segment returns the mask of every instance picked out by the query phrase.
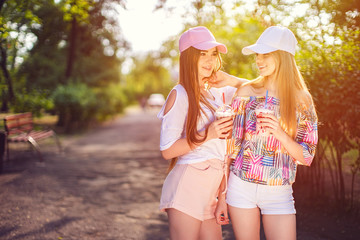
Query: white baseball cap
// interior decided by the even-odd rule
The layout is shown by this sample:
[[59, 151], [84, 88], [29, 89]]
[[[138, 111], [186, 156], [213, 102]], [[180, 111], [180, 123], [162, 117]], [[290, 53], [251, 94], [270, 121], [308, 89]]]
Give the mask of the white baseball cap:
[[259, 38], [255, 44], [245, 47], [241, 50], [244, 55], [249, 55], [255, 53], [263, 54], [273, 52], [277, 50], [282, 50], [290, 53], [295, 56], [295, 50], [297, 42], [296, 38], [292, 31], [285, 27], [279, 26], [271, 26], [264, 31]]

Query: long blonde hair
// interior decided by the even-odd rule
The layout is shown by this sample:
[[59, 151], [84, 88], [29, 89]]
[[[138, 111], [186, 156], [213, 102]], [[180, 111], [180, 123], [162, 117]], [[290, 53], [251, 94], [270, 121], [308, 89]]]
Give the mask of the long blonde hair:
[[[200, 56], [201, 50], [191, 47], [181, 52], [180, 56], [179, 77], [179, 82], [185, 89], [187, 93], [189, 105], [186, 123], [185, 127], [186, 133], [186, 138], [189, 145], [193, 148], [198, 144], [203, 142], [207, 136], [208, 127], [206, 127], [205, 134], [204, 136], [200, 136], [197, 127], [198, 121], [204, 111], [200, 105], [203, 104], [213, 112], [216, 111], [215, 110], [205, 97], [201, 94], [200, 87], [200, 83], [198, 77], [198, 63]], [[220, 54], [218, 52], [217, 57], [217, 63], [215, 68], [212, 74], [214, 74], [222, 67], [222, 62]], [[177, 158], [172, 159], [169, 165], [168, 172], [176, 165]]]
[[[299, 104], [305, 104], [307, 107], [314, 106], [312, 98], [297, 65], [293, 55], [287, 52], [280, 50], [269, 53], [273, 56], [276, 65], [275, 74], [275, 80], [276, 93], [280, 101], [280, 115], [281, 117], [280, 122], [282, 127], [292, 138], [296, 138], [297, 126], [297, 122], [296, 111]], [[245, 84], [250, 85], [255, 88], [259, 88], [264, 87], [268, 77], [259, 77], [258, 78]]]

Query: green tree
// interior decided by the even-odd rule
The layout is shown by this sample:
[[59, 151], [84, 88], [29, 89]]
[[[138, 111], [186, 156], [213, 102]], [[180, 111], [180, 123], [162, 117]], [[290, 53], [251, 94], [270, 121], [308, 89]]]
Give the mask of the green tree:
[[129, 72], [126, 76], [125, 81], [126, 88], [131, 100], [134, 101], [134, 100], [139, 101], [143, 98], [147, 98], [153, 93], [162, 93], [165, 97], [177, 80], [171, 78], [170, 72], [163, 66], [161, 61], [155, 53], [149, 53], [143, 57], [138, 56], [133, 58], [133, 63], [132, 67]]
[[24, 59], [24, 62], [19, 67], [16, 76], [17, 79], [22, 79], [23, 83], [18, 85], [19, 89], [25, 88], [29, 91], [35, 89], [38, 91], [45, 91], [48, 95], [61, 83], [64, 76], [66, 58], [66, 52], [65, 45], [67, 37], [67, 23], [63, 21], [63, 13], [59, 7], [54, 2], [45, 0], [34, 13], [41, 22], [41, 26], [36, 26], [29, 29], [29, 31], [37, 37], [32, 48]]
[[5, 83], [5, 87], [1, 88], [2, 103], [1, 111], [8, 111], [8, 102], [15, 103], [15, 97], [12, 77], [15, 66], [15, 64], [18, 54], [18, 49], [24, 46], [26, 37], [29, 32], [30, 25], [39, 23], [38, 18], [33, 13], [34, 9], [38, 6], [39, 1], [35, 0], [26, 0], [22, 1], [18, 0], [7, 0], [9, 1], [1, 0], [0, 5], [0, 65]]
[[64, 19], [66, 22], [70, 22], [70, 29], [69, 33], [67, 62], [66, 66], [65, 79], [69, 79], [72, 75], [73, 67], [75, 60], [76, 56], [78, 25], [81, 24], [85, 24], [88, 22], [89, 14], [90, 9], [94, 3], [94, 1], [78, 0], [65, 0], [61, 2], [64, 13]]
[[[121, 112], [127, 103], [120, 85], [121, 77], [120, 68], [124, 59], [123, 55], [129, 49], [129, 45], [123, 38], [114, 13], [114, 4], [119, 4], [125, 9], [125, 2], [121, 0], [75, 1], [57, 1], [38, 0], [33, 2], [31, 16], [37, 20], [37, 24], [29, 24], [24, 28], [18, 28], [12, 31], [17, 34], [30, 34], [33, 46], [22, 50], [21, 60], [14, 66], [12, 75], [16, 80], [14, 87], [17, 103], [11, 108], [16, 111], [31, 111], [38, 113], [43, 110], [49, 110], [59, 115], [59, 125], [69, 129], [72, 127], [66, 125], [78, 122], [73, 119], [69, 122], [67, 117], [69, 110], [74, 117], [83, 121], [95, 121], [104, 119], [108, 116]], [[84, 101], [79, 94], [89, 90], [89, 96], [94, 95], [97, 100], [96, 105], [86, 104], [92, 101]], [[78, 101], [77, 106], [84, 109], [80, 111], [74, 110], [74, 103], [63, 101], [70, 94], [72, 101]], [[15, 11], [14, 15], [19, 14], [14, 1], [14, 5], [6, 5], [6, 11]], [[76, 37], [72, 37], [73, 21], [74, 17], [76, 21]], [[110, 93], [118, 93], [120, 96], [110, 96]], [[78, 89], [79, 93], [69, 90], [72, 88]], [[71, 69], [69, 69], [69, 59], [71, 59]], [[69, 109], [65, 108], [67, 102]], [[15, 18], [13, 22], [19, 21]], [[118, 92], [113, 91], [115, 88]]]
[[[359, 119], [359, 108], [360, 94], [359, 74], [360, 64], [358, 60], [360, 56], [360, 6], [359, 1], [351, 0], [342, 1], [336, 0], [314, 1], [304, 1], [300, 0], [291, 2], [282, 0], [259, 0], [255, 9], [254, 14], [264, 19], [265, 24], [269, 25], [278, 24], [287, 25], [296, 34], [299, 41], [300, 49], [296, 57], [301, 66], [301, 70], [309, 86], [317, 107], [319, 119], [319, 143], [317, 157], [313, 167], [300, 172], [306, 180], [311, 179], [312, 195], [316, 196], [323, 193], [320, 183], [324, 184], [322, 179], [326, 176], [323, 172], [325, 168], [329, 168], [336, 199], [340, 206], [345, 207], [346, 196], [344, 174], [344, 154], [351, 149], [359, 149], [360, 124]], [[294, 7], [302, 7], [307, 9], [303, 14], [294, 13]], [[356, 158], [346, 165], [356, 165]]]
[[[272, 25], [280, 24], [289, 27], [295, 34], [299, 42], [299, 49], [296, 58], [305, 79], [314, 98], [320, 123], [319, 128], [319, 134], [320, 140], [315, 161], [310, 169], [299, 168], [299, 178], [300, 182], [312, 184], [308, 191], [314, 198], [324, 193], [324, 187], [325, 169], [329, 168], [336, 199], [340, 206], [346, 206], [346, 197], [344, 173], [344, 168], [352, 167], [353, 181], [359, 170], [357, 157], [344, 163], [344, 155], [351, 149], [356, 149], [359, 157], [359, 145], [360, 127], [359, 116], [360, 86], [359, 82], [360, 56], [360, 2], [353, 0], [342, 1], [338, 0], [296, 0], [292, 1], [282, 0], [262, 0], [254, 1], [254, 7], [251, 11], [245, 9], [247, 1], [242, 0], [234, 1], [235, 13], [224, 12], [224, 1], [210, 1], [194, 0], [187, 14], [189, 19], [186, 23], [184, 30], [191, 26], [200, 25], [205, 25], [212, 31], [218, 40], [224, 42], [228, 47], [229, 53], [223, 56], [225, 71], [241, 77], [252, 78], [256, 76], [256, 68], [251, 65], [252, 59], [241, 54], [241, 49], [245, 46], [254, 42], [265, 28]], [[177, 49], [177, 37], [170, 38], [160, 56], [170, 59], [175, 67], [177, 63], [177, 55], [172, 53]], [[171, 9], [166, 0], [159, 0], [158, 8]]]
[[[241, 53], [241, 49], [245, 46], [252, 44], [266, 27], [261, 17], [255, 16], [248, 14], [250, 16], [245, 16], [244, 14], [237, 12], [229, 16], [224, 10], [224, 5], [226, 1], [198, 1], [193, 1], [184, 17], [184, 27], [178, 35], [172, 37], [164, 44], [160, 53], [159, 58], [170, 62], [173, 69], [176, 69], [178, 64], [178, 40], [181, 33], [187, 29], [199, 25], [206, 26], [214, 35], [218, 41], [224, 43], [228, 49], [228, 53], [222, 55], [223, 63], [223, 70], [231, 74], [241, 77], [251, 79], [257, 76], [257, 71], [254, 65], [253, 59], [249, 56], [245, 56]], [[167, 6], [165, 1], [159, 1], [157, 8], [163, 8], [166, 10], [171, 11], [171, 6]], [[234, 5], [232, 10], [242, 7], [241, 3], [235, 4]]]

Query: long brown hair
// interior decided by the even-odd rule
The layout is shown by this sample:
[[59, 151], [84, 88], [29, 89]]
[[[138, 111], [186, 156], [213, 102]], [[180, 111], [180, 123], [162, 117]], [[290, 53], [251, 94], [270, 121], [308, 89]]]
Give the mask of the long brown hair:
[[[186, 123], [185, 127], [186, 133], [186, 138], [188, 143], [192, 149], [197, 145], [205, 140], [207, 136], [208, 127], [206, 127], [205, 133], [204, 137], [200, 135], [197, 129], [197, 124], [199, 119], [204, 111], [200, 105], [203, 104], [213, 112], [216, 111], [215, 110], [205, 97], [201, 94], [200, 87], [200, 83], [198, 77], [198, 63], [200, 56], [201, 50], [191, 47], [181, 52], [180, 56], [179, 77], [179, 82], [185, 89], [187, 93], [189, 105]], [[214, 75], [220, 69], [222, 65], [222, 61], [219, 52], [217, 55], [218, 62], [213, 72]], [[171, 160], [169, 165], [168, 172], [176, 165], [177, 157]]]
[[[287, 52], [280, 50], [269, 53], [274, 57], [274, 59], [276, 66], [275, 74], [277, 95], [280, 101], [280, 114], [281, 118], [280, 122], [283, 129], [293, 138], [295, 138], [297, 129], [297, 125], [296, 110], [299, 104], [304, 103], [307, 107], [314, 106], [314, 104], [311, 96], [297, 65], [293, 55]], [[255, 88], [260, 88], [265, 86], [265, 82], [269, 79], [266, 77], [258, 77], [258, 78], [247, 83]]]

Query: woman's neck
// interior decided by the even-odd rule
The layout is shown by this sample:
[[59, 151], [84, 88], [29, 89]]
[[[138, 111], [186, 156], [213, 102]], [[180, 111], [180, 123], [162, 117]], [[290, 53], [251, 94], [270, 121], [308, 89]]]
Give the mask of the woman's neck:
[[208, 90], [206, 90], [204, 89], [202, 87], [200, 91], [203, 96], [208, 99], [215, 100], [215, 98], [211, 92]]
[[278, 95], [277, 94], [277, 90], [275, 82], [275, 77], [276, 76], [272, 75], [268, 77], [267, 77], [265, 82], [264, 85], [265, 90], [269, 91], [269, 95], [270, 94], [274, 96]]
[[270, 85], [274, 85], [275, 81], [276, 81], [276, 77], [275, 73], [272, 74], [268, 76], [266, 76], [266, 83]]

